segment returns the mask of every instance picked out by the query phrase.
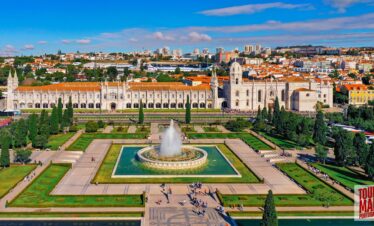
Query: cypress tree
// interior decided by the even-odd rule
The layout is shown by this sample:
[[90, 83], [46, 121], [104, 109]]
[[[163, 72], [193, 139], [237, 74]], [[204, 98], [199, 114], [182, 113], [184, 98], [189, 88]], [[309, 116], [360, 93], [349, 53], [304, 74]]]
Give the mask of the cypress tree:
[[61, 130], [63, 130], [70, 125], [70, 122], [69, 113], [68, 109], [65, 109], [63, 113], [63, 116], [61, 126]]
[[187, 99], [186, 105], [185, 120], [186, 124], [190, 124], [191, 120], [191, 108], [189, 96], [188, 94]]
[[13, 134], [14, 138], [14, 146], [17, 147], [21, 147], [26, 146], [27, 142], [27, 135], [28, 131], [26, 122], [24, 119], [20, 119], [16, 124], [15, 129]]
[[370, 150], [368, 156], [366, 160], [365, 169], [365, 171], [368, 175], [371, 180], [374, 180], [374, 145], [373, 143], [370, 147]]
[[143, 124], [144, 122], [144, 116], [143, 105], [142, 101], [140, 101], [140, 105], [139, 112], [138, 122], [139, 124]]
[[315, 122], [314, 127], [314, 131], [313, 136], [314, 142], [323, 145], [326, 143], [327, 139], [326, 140], [327, 131], [328, 129], [324, 120], [324, 115], [322, 111], [318, 111]]
[[58, 101], [57, 110], [58, 122], [61, 123], [62, 123], [63, 111], [63, 106], [61, 98], [59, 98]]
[[51, 134], [56, 134], [58, 133], [60, 128], [59, 127], [58, 110], [58, 108], [54, 107], [53, 107], [50, 119], [50, 124]]
[[260, 225], [263, 226], [278, 226], [278, 222], [277, 215], [274, 202], [273, 195], [271, 190], [269, 190], [267, 197], [265, 201], [263, 216]]
[[264, 107], [261, 112], [262, 118], [264, 120], [268, 118], [268, 113], [267, 115], [268, 112], [266, 108], [267, 107]]
[[35, 113], [31, 115], [30, 115], [28, 119], [28, 125], [29, 135], [29, 139], [30, 139], [33, 144], [36, 136], [37, 136], [38, 132], [37, 124], [38, 122], [38, 117]]
[[269, 106], [268, 111], [267, 117], [268, 115], [267, 119], [268, 123], [271, 123], [273, 121], [272, 110]]
[[365, 133], [356, 133], [354, 138], [353, 141], [353, 146], [356, 150], [357, 157], [357, 161], [360, 165], [364, 167], [366, 163], [369, 152], [369, 148], [367, 144], [366, 143], [366, 138], [364, 134]]
[[69, 120], [69, 126], [73, 124], [74, 112], [72, 103], [72, 99], [70, 96], [68, 105], [67, 107], [67, 111], [69, 112], [67, 112]]
[[0, 162], [0, 166], [4, 168], [7, 167], [9, 167], [10, 163], [10, 158], [9, 149], [11, 141], [11, 137], [10, 134], [6, 135], [5, 134], [7, 133], [4, 133], [4, 135], [1, 140], [1, 151]]
[[274, 104], [273, 122], [274, 126], [275, 125], [279, 122], [280, 112], [280, 106], [278, 97], [276, 97]]
[[39, 120], [39, 129], [38, 134], [45, 135], [47, 137], [49, 137], [50, 131], [49, 123], [49, 119], [48, 112], [44, 110], [42, 110]]

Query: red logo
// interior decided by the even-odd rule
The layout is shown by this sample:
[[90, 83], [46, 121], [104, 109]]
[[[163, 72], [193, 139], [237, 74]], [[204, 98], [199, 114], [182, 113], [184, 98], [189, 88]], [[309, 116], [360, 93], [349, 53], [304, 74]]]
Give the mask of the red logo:
[[358, 195], [358, 199], [356, 199], [356, 205], [358, 205], [358, 219], [369, 219], [373, 220], [374, 218], [374, 186], [369, 186], [361, 187], [357, 188], [356, 193]]

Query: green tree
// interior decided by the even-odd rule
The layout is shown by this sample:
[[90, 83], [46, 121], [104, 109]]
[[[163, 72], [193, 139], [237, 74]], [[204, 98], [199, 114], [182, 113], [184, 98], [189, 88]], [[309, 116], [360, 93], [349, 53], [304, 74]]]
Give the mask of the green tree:
[[318, 157], [320, 161], [321, 161], [324, 165], [327, 157], [328, 151], [323, 145], [322, 145], [318, 143], [317, 144], [315, 148], [315, 153], [317, 158]]
[[74, 112], [72, 103], [72, 99], [73, 98], [69, 97], [69, 101], [67, 107], [66, 111], [67, 109], [68, 122], [69, 120], [68, 124], [70, 127], [73, 123], [74, 119]]
[[20, 149], [22, 150], [16, 150], [15, 155], [16, 153], [15, 158], [15, 162], [26, 163], [30, 162], [30, 157], [32, 153], [32, 151], [30, 150]]
[[16, 121], [15, 129], [13, 134], [14, 140], [14, 146], [17, 147], [22, 147], [27, 145], [27, 138], [28, 130], [26, 121], [24, 119], [20, 119], [17, 123]]
[[11, 142], [11, 138], [10, 134], [4, 133], [2, 137], [1, 138], [1, 151], [0, 162], [0, 166], [4, 168], [7, 167], [9, 167], [10, 163], [10, 158], [9, 149]]
[[48, 141], [48, 136], [45, 134], [38, 134], [35, 138], [35, 140], [33, 144], [33, 147], [37, 148], [44, 149], [47, 147]]
[[374, 145], [373, 143], [370, 147], [370, 149], [366, 162], [365, 166], [365, 170], [369, 177], [370, 178], [373, 180], [374, 180]]
[[273, 119], [272, 110], [269, 106], [267, 115], [268, 117], [267, 118], [267, 122], [270, 123], [272, 123]]
[[269, 190], [268, 194], [265, 201], [264, 210], [262, 219], [260, 223], [261, 226], [278, 226], [278, 222], [277, 215], [274, 202], [273, 195], [271, 190]]
[[190, 124], [191, 120], [191, 107], [189, 95], [188, 94], [187, 99], [186, 105], [185, 120], [186, 124]]
[[254, 129], [257, 131], [263, 131], [265, 129], [266, 125], [264, 120], [264, 116], [263, 112], [264, 110], [261, 111], [260, 105], [259, 107], [258, 105], [258, 109], [255, 122], [254, 125]]
[[38, 115], [37, 115], [34, 113], [28, 117], [28, 133], [29, 139], [30, 139], [33, 144], [38, 133]]
[[181, 70], [179, 66], [175, 69], [174, 73], [177, 74], [181, 74]]
[[91, 133], [97, 132], [98, 128], [99, 128], [98, 124], [94, 121], [88, 121], [85, 126], [86, 129], [85, 130], [86, 132]]
[[369, 152], [369, 148], [367, 144], [366, 143], [366, 138], [364, 133], [356, 133], [353, 140], [353, 147], [355, 148], [357, 156], [357, 161], [360, 165], [364, 167], [366, 163]]
[[278, 97], [276, 97], [274, 104], [273, 122], [274, 126], [275, 125], [279, 122], [280, 112], [280, 106]]
[[57, 109], [58, 121], [60, 123], [62, 123], [63, 111], [63, 106], [61, 98], [59, 98], [58, 101]]
[[338, 128], [334, 133], [333, 137], [335, 140], [334, 152], [335, 156], [336, 163], [340, 166], [345, 166], [350, 165], [355, 162], [356, 158], [356, 156], [355, 152], [353, 148], [353, 137], [352, 133], [342, 129], [343, 128]]
[[111, 67], [113, 66], [107, 68], [107, 74], [109, 78], [109, 80], [113, 81], [116, 80], [118, 73], [117, 68], [115, 67]]
[[314, 126], [314, 131], [313, 136], [314, 142], [323, 145], [325, 144], [327, 140], [326, 138], [328, 129], [326, 124], [324, 120], [324, 115], [322, 111], [319, 111], [317, 114]]
[[48, 112], [44, 110], [42, 110], [42, 111], [39, 118], [39, 123], [38, 127], [39, 129], [38, 134], [42, 134], [46, 136], [48, 139], [50, 132], [49, 123], [49, 119]]
[[141, 100], [140, 102], [139, 113], [138, 118], [138, 122], [139, 124], [143, 124], [144, 122], [144, 117], [143, 104]]
[[61, 130], [63, 130], [68, 127], [69, 127], [70, 123], [69, 113], [68, 109], [65, 109], [63, 113], [62, 121], [61, 126]]
[[52, 110], [51, 116], [50, 119], [50, 128], [51, 134], [56, 134], [58, 133], [60, 129], [59, 127], [58, 110], [56, 106], [54, 106]]

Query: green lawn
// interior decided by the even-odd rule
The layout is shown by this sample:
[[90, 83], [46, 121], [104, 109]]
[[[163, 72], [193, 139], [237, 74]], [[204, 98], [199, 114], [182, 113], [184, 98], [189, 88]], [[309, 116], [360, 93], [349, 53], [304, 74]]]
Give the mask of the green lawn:
[[[320, 206], [324, 205], [337, 206], [348, 206], [353, 205], [353, 201], [325, 183], [295, 163], [284, 163], [276, 165], [288, 175], [310, 193], [305, 195], [274, 195], [274, 201], [277, 206]], [[225, 206], [244, 204], [244, 206], [263, 206], [267, 195], [226, 195], [218, 194], [221, 200]]]
[[233, 139], [237, 138], [241, 139], [255, 150], [257, 151], [260, 150], [272, 150], [272, 148], [254, 136], [248, 133], [189, 133], [187, 134], [190, 139], [227, 139], [225, 138]]
[[124, 133], [111, 133], [107, 134], [101, 133], [84, 133], [71, 145], [67, 148], [67, 150], [76, 151], [85, 151], [86, 149], [89, 145], [94, 139], [146, 139], [148, 135], [147, 133], [136, 133], [132, 134]]
[[48, 140], [48, 144], [47, 145], [50, 149], [55, 150], [59, 150], [57, 149], [61, 146], [71, 138], [75, 133], [70, 133], [70, 132], [65, 134], [63, 133], [59, 134], [50, 136]]
[[0, 170], [0, 198], [1, 198], [6, 195], [9, 191], [10, 190], [16, 186], [16, 184], [23, 180], [30, 172], [36, 168], [36, 165], [30, 165], [32, 164], [28, 165], [11, 165], [10, 167], [6, 168]]
[[211, 126], [212, 127], [208, 126], [207, 127], [203, 127], [204, 132], [217, 132], [215, 133], [220, 132], [221, 132], [217, 127]]
[[317, 168], [324, 173], [326, 173], [330, 177], [337, 181], [343, 185], [352, 189], [353, 190], [355, 185], [374, 185], [374, 181], [372, 181], [365, 177], [345, 167], [341, 167], [333, 165], [325, 165], [316, 163], [312, 165]]
[[50, 195], [50, 193], [71, 167], [71, 164], [52, 164], [40, 175], [13, 200], [9, 204], [10, 207], [33, 207], [37, 208], [56, 207], [134, 207], [144, 206], [142, 195]]
[[205, 183], [259, 183], [259, 179], [253, 174], [251, 170], [246, 167], [242, 162], [227, 146], [223, 144], [219, 144], [218, 147], [221, 151], [239, 172], [243, 177], [231, 177], [203, 178], [194, 178], [188, 177], [184, 178], [180, 177], [176, 178], [112, 178], [112, 173], [119, 155], [123, 145], [112, 145], [100, 167], [92, 183], [96, 183], [96, 182], [105, 184], [108, 183], [189, 183], [199, 181]]
[[22, 218], [138, 218], [143, 217], [143, 213], [141, 212], [71, 212], [73, 213], [67, 212], [26, 212], [22, 213], [16, 212], [1, 212], [0, 214], [0, 218], [14, 218], [18, 219]]
[[282, 137], [274, 135], [270, 135], [265, 133], [259, 133], [265, 138], [278, 146], [283, 149], [301, 149], [303, 148], [296, 143], [292, 141], [286, 139]]

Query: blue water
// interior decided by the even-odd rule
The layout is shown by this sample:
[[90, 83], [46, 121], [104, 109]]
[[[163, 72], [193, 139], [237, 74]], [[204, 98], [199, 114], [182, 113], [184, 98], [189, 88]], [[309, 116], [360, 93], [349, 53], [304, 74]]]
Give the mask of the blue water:
[[115, 175], [237, 175], [237, 174], [218, 149], [214, 146], [197, 146], [204, 150], [208, 153], [208, 162], [204, 166], [197, 169], [185, 170], [155, 170], [148, 168], [144, 167], [136, 158], [136, 154], [143, 146], [124, 146], [118, 164], [117, 168], [115, 170]]
[[[370, 221], [362, 222], [355, 221], [352, 219], [280, 219], [279, 222], [279, 226], [374, 226], [374, 221], [368, 222]], [[238, 226], [258, 226], [260, 225], [260, 221], [261, 220], [257, 219], [249, 220], [237, 220], [236, 222]]]

